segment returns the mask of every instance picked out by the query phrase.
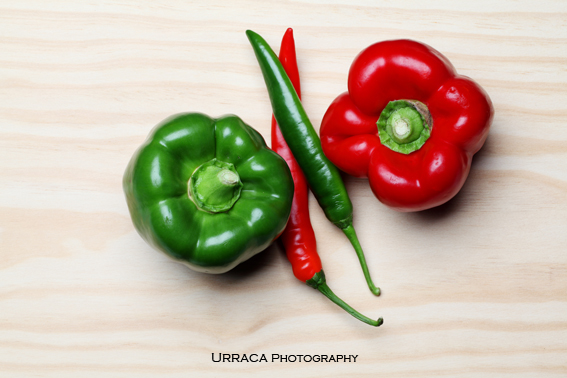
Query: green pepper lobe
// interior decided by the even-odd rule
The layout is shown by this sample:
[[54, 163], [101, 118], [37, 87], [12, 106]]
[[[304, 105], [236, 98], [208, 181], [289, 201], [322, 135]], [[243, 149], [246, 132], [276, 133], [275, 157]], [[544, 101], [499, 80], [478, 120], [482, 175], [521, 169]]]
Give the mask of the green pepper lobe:
[[236, 116], [226, 116], [215, 119], [199, 113], [188, 113], [172, 117], [156, 127], [132, 158], [124, 174], [123, 185], [129, 209], [134, 225], [138, 232], [150, 245], [195, 270], [210, 273], [223, 273], [265, 249], [283, 231], [290, 213], [293, 190], [293, 182], [287, 165], [281, 157], [267, 147], [261, 135]]

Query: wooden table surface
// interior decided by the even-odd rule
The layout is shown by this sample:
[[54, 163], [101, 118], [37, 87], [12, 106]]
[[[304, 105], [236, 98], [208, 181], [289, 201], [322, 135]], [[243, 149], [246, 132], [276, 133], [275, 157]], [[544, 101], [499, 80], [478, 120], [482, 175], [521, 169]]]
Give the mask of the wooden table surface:
[[[0, 377], [470, 377], [567, 377], [567, 3], [563, 1], [433, 1], [307, 0], [289, 1], [215, 0], [201, 1], [0, 1]], [[133, 228], [120, 183], [128, 160], [155, 124], [172, 114], [194, 110], [214, 116], [236, 113], [269, 140], [271, 109], [259, 68], [244, 32], [248, 27], [263, 35], [276, 50], [287, 27], [294, 28], [305, 107], [317, 130], [327, 106], [345, 89], [349, 66], [358, 51], [379, 40], [409, 38], [423, 41], [444, 53], [461, 73], [474, 78], [488, 91], [495, 105], [495, 119], [485, 147], [474, 158], [471, 174], [461, 192], [446, 205], [419, 213], [397, 213], [376, 201], [365, 179], [345, 178], [354, 206], [355, 224], [373, 276], [384, 294], [374, 298], [367, 289], [354, 252], [343, 234], [328, 222], [314, 200], [309, 205], [328, 282], [337, 294], [369, 317], [384, 317], [384, 326], [374, 329], [351, 318], [319, 293], [296, 280], [281, 248], [277, 244], [227, 274], [214, 276], [190, 271], [147, 246]], [[357, 362], [291, 362], [297, 355], [354, 355]], [[267, 362], [213, 362], [218, 353], [266, 356]], [[272, 355], [288, 356], [288, 362], [272, 361]]]

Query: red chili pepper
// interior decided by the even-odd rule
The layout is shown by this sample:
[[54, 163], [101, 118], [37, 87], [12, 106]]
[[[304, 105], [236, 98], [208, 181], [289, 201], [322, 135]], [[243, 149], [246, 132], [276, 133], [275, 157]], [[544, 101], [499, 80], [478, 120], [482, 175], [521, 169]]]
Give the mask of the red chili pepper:
[[[320, 258], [317, 252], [316, 238], [310, 221], [308, 203], [309, 188], [305, 177], [302, 171], [289, 148], [273, 116], [272, 115], [271, 141], [273, 150], [283, 157], [290, 169], [295, 187], [290, 218], [286, 227], [280, 238], [284, 246], [287, 257], [291, 264], [295, 276], [301, 281], [318, 290], [339, 306], [356, 318], [370, 325], [378, 326], [383, 323], [382, 318], [375, 320], [369, 318], [359, 313], [335, 295], [327, 285]], [[292, 29], [288, 28], [282, 40], [279, 58], [293, 85], [299, 97], [301, 96], [299, 75], [296, 58], [295, 46]]]
[[400, 211], [419, 211], [443, 204], [456, 195], [463, 185], [469, 173], [472, 157], [482, 146], [487, 137], [494, 111], [490, 98], [482, 88], [469, 78], [458, 75], [448, 59], [429, 46], [411, 40], [394, 40], [377, 43], [362, 51], [355, 59], [349, 71], [348, 91], [340, 95], [330, 106], [323, 119], [320, 131], [323, 150], [329, 159], [343, 171], [356, 177], [368, 177], [372, 191], [381, 202]]

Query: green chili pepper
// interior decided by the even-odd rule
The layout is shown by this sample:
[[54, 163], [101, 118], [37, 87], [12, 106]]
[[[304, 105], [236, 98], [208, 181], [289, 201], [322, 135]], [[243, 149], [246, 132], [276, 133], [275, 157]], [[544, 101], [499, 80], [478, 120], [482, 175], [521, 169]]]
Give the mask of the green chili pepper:
[[124, 174], [123, 185], [131, 217], [138, 232], [150, 245], [195, 270], [210, 273], [223, 273], [265, 249], [284, 229], [290, 213], [293, 194], [293, 183], [288, 166], [282, 158], [267, 147], [261, 135], [236, 116], [226, 116], [216, 119], [197, 113], [176, 115], [156, 127], [132, 158]]
[[343, 231], [353, 246], [356, 252], [369, 288], [376, 295], [380, 295], [380, 289], [375, 286], [370, 276], [363, 251], [358, 240], [352, 223], [353, 209], [352, 204], [338, 170], [323, 153], [320, 140], [310, 121], [292, 84], [275, 53], [261, 36], [251, 30], [247, 30], [246, 34], [253, 48], [264, 78], [269, 95], [274, 115], [284, 137], [305, 175], [312, 191], [328, 219]]

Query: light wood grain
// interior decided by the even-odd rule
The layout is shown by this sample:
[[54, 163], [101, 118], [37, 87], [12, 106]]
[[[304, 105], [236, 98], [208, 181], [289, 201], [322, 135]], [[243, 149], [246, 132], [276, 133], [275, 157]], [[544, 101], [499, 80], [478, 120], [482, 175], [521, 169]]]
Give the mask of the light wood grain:
[[[567, 3], [563, 1], [336, 1], [332, 0], [270, 1], [148, 1], [144, 2], [0, 1], [0, 377], [378, 377], [567, 377], [567, 68]], [[365, 179], [345, 178], [355, 209], [355, 224], [372, 273], [384, 294], [375, 299], [366, 288], [356, 257], [344, 236], [326, 220], [317, 204], [311, 200], [312, 217], [328, 281], [337, 294], [366, 315], [385, 318], [384, 325], [376, 330], [352, 319], [317, 292], [296, 280], [278, 244], [226, 274], [216, 277], [192, 272], [149, 248], [133, 230], [122, 191], [121, 178], [128, 160], [153, 126], [171, 114], [196, 110], [213, 116], [236, 113], [269, 140], [271, 110], [260, 72], [244, 32], [248, 27], [260, 33], [277, 49], [286, 27], [294, 27], [305, 107], [317, 129], [329, 103], [346, 88], [347, 71], [355, 55], [370, 44], [383, 39], [413, 38], [434, 46], [451, 60], [460, 73], [474, 78], [489, 92], [497, 110], [488, 142], [475, 158], [470, 177], [456, 198], [439, 208], [416, 214], [398, 214], [375, 200]], [[211, 353], [306, 355], [336, 354], [357, 355], [356, 363], [213, 363]]]

